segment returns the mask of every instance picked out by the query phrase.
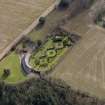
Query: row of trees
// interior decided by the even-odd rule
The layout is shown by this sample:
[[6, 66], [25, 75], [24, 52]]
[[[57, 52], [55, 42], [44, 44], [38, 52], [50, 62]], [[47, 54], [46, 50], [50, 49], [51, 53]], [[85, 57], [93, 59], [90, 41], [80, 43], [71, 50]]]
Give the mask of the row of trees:
[[80, 92], [81, 91], [76, 91], [72, 89], [63, 82], [59, 80], [48, 80], [34, 79], [29, 80], [31, 81], [27, 81], [24, 83], [18, 84], [17, 86], [5, 85], [4, 82], [1, 81], [0, 84], [0, 105], [105, 105], [105, 101], [99, 100], [97, 98], [91, 97], [85, 94]]

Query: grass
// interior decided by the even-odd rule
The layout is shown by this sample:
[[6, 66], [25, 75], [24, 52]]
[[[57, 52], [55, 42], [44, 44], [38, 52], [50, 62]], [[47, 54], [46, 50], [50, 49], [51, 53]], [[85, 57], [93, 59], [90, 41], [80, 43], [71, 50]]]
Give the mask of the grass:
[[12, 53], [3, 60], [0, 62], [0, 77], [2, 80], [3, 70], [6, 69], [10, 69], [11, 71], [10, 75], [6, 78], [5, 79], [4, 81], [8, 83], [15, 83], [23, 81], [27, 78], [22, 72], [20, 65], [20, 63], [19, 56], [14, 52]]
[[[40, 71], [46, 71], [50, 70], [57, 64], [59, 60], [65, 53], [68, 49], [68, 47], [64, 45], [63, 44], [64, 41], [67, 36], [62, 36], [62, 40], [60, 42], [54, 42], [52, 37], [48, 38], [47, 42], [40, 48], [39, 49], [38, 51], [33, 53], [30, 59], [30, 64], [35, 70]], [[61, 42], [63, 46], [62, 48], [58, 46], [60, 45], [58, 44], [57, 45], [57, 47], [55, 46], [56, 44], [57, 43], [60, 43], [61, 46]], [[67, 37], [68, 41], [69, 41], [69, 40]]]

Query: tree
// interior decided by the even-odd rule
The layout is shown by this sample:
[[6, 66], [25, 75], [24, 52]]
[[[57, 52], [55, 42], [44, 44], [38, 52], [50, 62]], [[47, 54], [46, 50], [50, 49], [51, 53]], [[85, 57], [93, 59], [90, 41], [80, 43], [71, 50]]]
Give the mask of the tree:
[[41, 40], [37, 40], [37, 45], [39, 48], [42, 44], [42, 41]]
[[9, 76], [11, 72], [10, 73], [10, 69], [4, 69], [4, 71], [3, 76], [8, 77]]
[[40, 17], [39, 20], [39, 24], [42, 25], [44, 24], [46, 19], [44, 18], [46, 17]]
[[0, 101], [1, 99], [3, 94], [3, 90], [5, 85], [3, 81], [0, 80]]

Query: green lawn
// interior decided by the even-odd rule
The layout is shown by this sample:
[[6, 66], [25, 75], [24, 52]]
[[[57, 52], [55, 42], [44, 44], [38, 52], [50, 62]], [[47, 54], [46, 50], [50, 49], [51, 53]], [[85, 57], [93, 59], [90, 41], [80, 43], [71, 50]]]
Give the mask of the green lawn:
[[21, 69], [20, 64], [19, 56], [14, 52], [12, 53], [5, 58], [0, 62], [0, 78], [2, 79], [2, 77], [4, 69], [10, 69], [11, 71], [10, 75], [6, 78], [4, 79], [3, 80], [7, 82], [8, 83], [15, 83], [23, 81], [27, 78], [26, 77], [23, 73]]

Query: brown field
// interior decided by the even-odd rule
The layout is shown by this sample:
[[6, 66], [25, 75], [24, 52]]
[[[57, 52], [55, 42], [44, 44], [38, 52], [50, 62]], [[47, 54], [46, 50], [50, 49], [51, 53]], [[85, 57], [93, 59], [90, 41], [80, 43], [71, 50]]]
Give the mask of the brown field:
[[64, 26], [65, 29], [71, 31], [69, 32], [74, 32], [78, 34], [82, 37], [78, 43], [71, 49], [65, 57], [63, 61], [57, 66], [51, 76], [55, 78], [64, 80], [68, 84], [74, 88], [77, 89], [87, 92], [92, 95], [94, 96], [94, 95], [99, 97], [101, 98], [105, 98], [105, 31], [103, 28], [93, 25], [89, 24], [89, 18], [86, 16], [88, 15], [86, 11], [85, 13], [80, 14], [80, 15], [73, 19]]
[[0, 0], [0, 52], [10, 43], [24, 30], [37, 18], [41, 15], [43, 11], [49, 7], [55, 0]]

